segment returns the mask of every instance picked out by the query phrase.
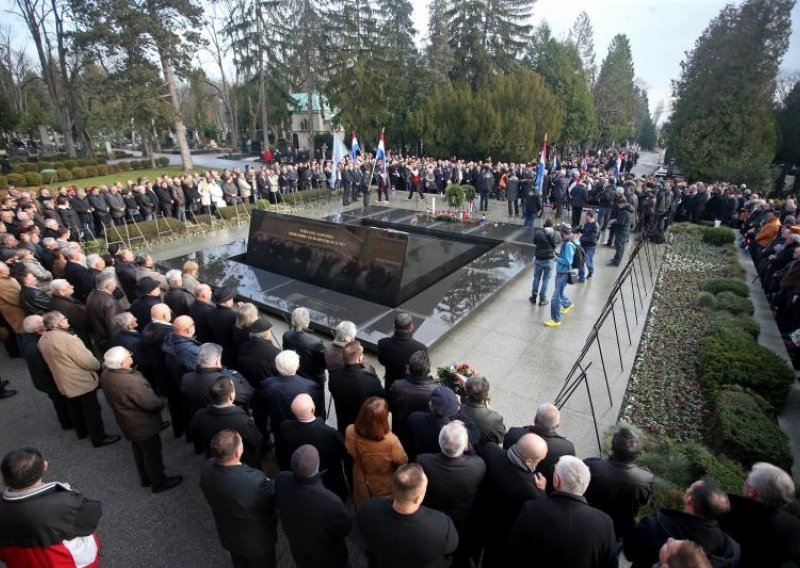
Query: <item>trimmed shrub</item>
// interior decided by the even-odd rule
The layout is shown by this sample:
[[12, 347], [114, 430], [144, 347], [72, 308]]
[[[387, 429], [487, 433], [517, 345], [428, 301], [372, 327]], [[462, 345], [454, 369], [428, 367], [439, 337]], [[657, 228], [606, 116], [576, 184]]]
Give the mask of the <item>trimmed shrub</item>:
[[753, 304], [748, 298], [744, 298], [729, 291], [725, 291], [716, 294], [717, 305], [716, 309], [721, 310], [726, 310], [737, 315], [745, 314], [752, 316], [755, 310]]
[[714, 294], [707, 292], [700, 292], [697, 296], [697, 304], [702, 307], [712, 310], [716, 309], [717, 304], [717, 300]]
[[[159, 236], [156, 225], [156, 221], [149, 221], [145, 222], [137, 223], [145, 238], [149, 240], [155, 240], [159, 238]], [[186, 225], [182, 222], [174, 218], [167, 218], [166, 221], [167, 224], [175, 234], [181, 234], [186, 232]], [[165, 230], [164, 224], [164, 220], [159, 219], [158, 226], [162, 232]]]
[[704, 282], [701, 289], [712, 294], [718, 294], [722, 292], [730, 292], [738, 296], [746, 298], [749, 297], [749, 288], [746, 283], [740, 280], [732, 278], [714, 278]]
[[80, 179], [88, 177], [87, 172], [85, 167], [75, 167], [71, 169], [73, 179]]
[[749, 316], [738, 316], [725, 310], [721, 310], [713, 313], [708, 327], [706, 333], [708, 335], [723, 332], [729, 332], [748, 339], [756, 340], [760, 332], [760, 327], [758, 323]]
[[712, 479], [726, 492], [737, 494], [741, 491], [746, 474], [742, 467], [737, 463], [724, 455], [718, 456], [714, 454], [707, 448], [698, 442], [690, 442], [683, 446], [683, 452], [688, 458], [692, 480], [707, 477]]
[[31, 186], [39, 186], [43, 184], [43, 178], [41, 174], [37, 172], [29, 172], [31, 171], [25, 173], [26, 185]]
[[765, 461], [789, 471], [792, 465], [792, 460], [787, 438], [779, 428], [774, 418], [764, 410], [767, 405], [764, 401], [760, 401], [749, 393], [738, 390], [723, 390], [716, 394], [715, 432], [719, 449], [748, 467], [757, 462]]
[[39, 171], [47, 169], [55, 169], [53, 164], [49, 162], [40, 162], [38, 167]]
[[703, 241], [713, 245], [720, 246], [729, 243], [735, 243], [735, 234], [732, 229], [725, 227], [707, 227], [703, 229]]
[[77, 167], [79, 167], [78, 161], [76, 160], [68, 160], [64, 161], [64, 167], [65, 167], [72, 170], [73, 169]]
[[86, 173], [86, 177], [97, 177], [99, 174], [98, 170], [96, 166], [87, 166], [85, 167]]
[[66, 167], [64, 163], [65, 162], [54, 162], [52, 165], [53, 169], [55, 169], [57, 170], [61, 168], [65, 168]]
[[107, 175], [111, 172], [109, 172], [109, 167], [107, 164], [103, 163], [104, 164], [99, 164], [95, 166], [98, 172], [98, 175], [103, 176]]
[[170, 162], [169, 158], [163, 156], [157, 158], [156, 161], [157, 166], [162, 167], [167, 167], [170, 163]]
[[750, 389], [763, 397], [776, 409], [782, 408], [786, 396], [794, 381], [794, 373], [787, 365], [784, 360], [768, 349], [751, 340], [736, 334], [724, 331], [707, 336], [700, 344], [699, 357], [700, 375], [705, 384], [714, 390], [725, 385], [739, 385]]
[[24, 175], [19, 173], [12, 173], [7, 176], [7, 183], [12, 186], [19, 187], [26, 185], [26, 179]]
[[128, 171], [131, 169], [130, 166], [130, 162], [126, 161], [121, 161], [116, 164], [118, 168], [119, 171]]
[[0, 175], [0, 187], [4, 187], [8, 185], [8, 181], [6, 177], [7, 176]]
[[56, 169], [57, 173], [58, 181], [69, 181], [73, 179], [73, 173], [68, 169], [64, 167]]
[[83, 159], [79, 159], [75, 162], [77, 162], [77, 167], [86, 167], [91, 164], [89, 162], [89, 161]]

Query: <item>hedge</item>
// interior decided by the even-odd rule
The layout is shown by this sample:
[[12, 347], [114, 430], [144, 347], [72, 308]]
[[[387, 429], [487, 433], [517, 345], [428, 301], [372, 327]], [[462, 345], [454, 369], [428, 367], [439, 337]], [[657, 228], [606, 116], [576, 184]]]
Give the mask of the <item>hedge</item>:
[[794, 381], [794, 373], [787, 365], [784, 360], [770, 350], [749, 339], [728, 331], [722, 331], [708, 336], [700, 343], [699, 358], [700, 376], [708, 387], [716, 389], [725, 385], [739, 385], [750, 389], [763, 397], [776, 409], [782, 408], [788, 392]]
[[121, 161], [117, 163], [117, 164], [119, 171], [128, 171], [131, 169], [130, 166], [130, 162], [126, 161]]
[[713, 312], [708, 328], [705, 333], [708, 335], [723, 332], [729, 332], [750, 339], [756, 340], [760, 332], [760, 325], [752, 318], [748, 316], [739, 316], [724, 310]]
[[7, 176], [7, 183], [12, 186], [18, 187], [22, 187], [27, 183], [26, 179], [24, 175], [19, 173], [12, 173]]
[[707, 292], [700, 292], [697, 296], [697, 304], [702, 307], [711, 309], [712, 310], [716, 309], [717, 304], [717, 300], [714, 294]]
[[97, 166], [88, 165], [84, 167], [86, 172], [86, 177], [95, 177], [99, 176], [99, 172]]
[[714, 278], [704, 282], [701, 288], [704, 291], [714, 294], [718, 294], [722, 292], [730, 292], [738, 296], [745, 298], [749, 297], [750, 290], [746, 283], [739, 279], [731, 278]]
[[765, 409], [769, 405], [748, 393], [738, 390], [723, 390], [716, 394], [715, 432], [718, 449], [748, 467], [757, 462], [766, 461], [790, 472], [792, 465], [792, 459], [786, 436], [779, 428], [774, 418]]
[[25, 173], [24, 178], [25, 176], [25, 185], [30, 186], [39, 186], [43, 184], [43, 177], [39, 172], [30, 171]]
[[77, 160], [67, 160], [65, 161], [64, 162], [64, 167], [65, 167], [72, 170], [73, 169], [77, 167], [80, 167]]
[[702, 228], [703, 241], [713, 245], [720, 246], [729, 243], [735, 243], [735, 234], [732, 229], [726, 227], [708, 228]]
[[748, 298], [744, 298], [729, 291], [724, 291], [716, 294], [716, 309], [721, 310], [726, 310], [734, 314], [739, 315], [744, 314], [749, 315], [753, 315], [755, 311], [754, 305]]
[[158, 157], [156, 160], [156, 164], [160, 167], [164, 167], [169, 166], [170, 162], [169, 158], [165, 157], [161, 156], [163, 157]]
[[99, 176], [104, 176], [109, 174], [109, 169], [108, 165], [104, 164], [100, 164], [100, 165], [95, 166]]
[[56, 169], [57, 173], [58, 181], [64, 182], [65, 181], [69, 181], [73, 179], [73, 173], [68, 169], [64, 167]]

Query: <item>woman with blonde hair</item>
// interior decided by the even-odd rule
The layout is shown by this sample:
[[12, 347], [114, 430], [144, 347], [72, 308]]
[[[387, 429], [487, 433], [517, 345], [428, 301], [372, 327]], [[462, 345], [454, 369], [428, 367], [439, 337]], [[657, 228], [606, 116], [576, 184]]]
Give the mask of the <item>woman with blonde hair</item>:
[[408, 462], [408, 457], [399, 440], [391, 430], [388, 418], [389, 411], [387, 402], [384, 398], [373, 396], [363, 402], [354, 424], [348, 426], [345, 433], [345, 446], [353, 461], [353, 495], [355, 508], [358, 509], [364, 501], [370, 498], [388, 496], [392, 494], [392, 478], [396, 469]]
[[199, 283], [197, 279], [199, 268], [199, 266], [197, 262], [190, 260], [184, 262], [182, 269], [182, 278], [183, 288], [192, 294], [194, 294]]

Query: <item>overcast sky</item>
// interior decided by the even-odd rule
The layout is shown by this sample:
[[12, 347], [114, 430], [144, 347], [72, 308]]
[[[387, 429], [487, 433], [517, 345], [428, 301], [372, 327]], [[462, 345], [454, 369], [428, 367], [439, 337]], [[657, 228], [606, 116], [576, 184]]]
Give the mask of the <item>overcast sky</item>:
[[[606, 54], [611, 39], [618, 33], [625, 33], [630, 39], [636, 76], [644, 81], [648, 89], [651, 111], [661, 99], [667, 104], [671, 93], [671, 80], [678, 77], [685, 52], [693, 48], [694, 43], [708, 24], [730, 0], [537, 0], [534, 7], [532, 24], [537, 25], [546, 19], [556, 38], [563, 39], [581, 11], [587, 11], [594, 30], [596, 61], [598, 68]], [[800, 70], [800, 1], [792, 12], [792, 34], [790, 47], [783, 61], [782, 69], [789, 71]], [[427, 0], [412, 0], [414, 7], [414, 22], [420, 38], [427, 29]], [[733, 0], [738, 5], [742, 0]]]

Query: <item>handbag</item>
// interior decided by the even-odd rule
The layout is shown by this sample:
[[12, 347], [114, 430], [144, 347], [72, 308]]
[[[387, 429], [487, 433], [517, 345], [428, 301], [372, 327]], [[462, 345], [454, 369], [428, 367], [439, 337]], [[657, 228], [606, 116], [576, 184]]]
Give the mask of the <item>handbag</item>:
[[570, 271], [568, 274], [567, 284], [571, 285], [576, 284], [578, 281], [578, 276], [576, 271]]

